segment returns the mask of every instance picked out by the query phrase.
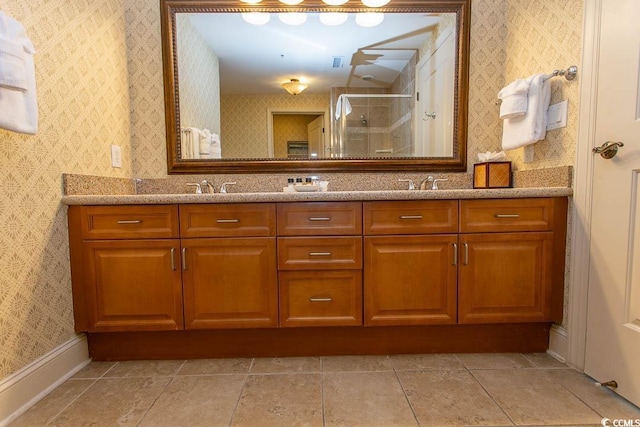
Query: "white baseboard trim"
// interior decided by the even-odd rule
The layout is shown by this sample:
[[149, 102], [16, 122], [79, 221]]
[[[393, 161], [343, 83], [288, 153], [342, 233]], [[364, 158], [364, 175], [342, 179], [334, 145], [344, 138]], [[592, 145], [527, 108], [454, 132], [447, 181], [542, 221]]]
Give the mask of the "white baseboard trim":
[[5, 378], [0, 380], [0, 427], [4, 427], [21, 415], [61, 384], [90, 362], [86, 338], [83, 334], [73, 338], [25, 367]]
[[568, 334], [566, 329], [556, 325], [553, 325], [550, 331], [549, 348], [547, 352], [549, 355], [564, 363], [566, 362], [568, 346]]

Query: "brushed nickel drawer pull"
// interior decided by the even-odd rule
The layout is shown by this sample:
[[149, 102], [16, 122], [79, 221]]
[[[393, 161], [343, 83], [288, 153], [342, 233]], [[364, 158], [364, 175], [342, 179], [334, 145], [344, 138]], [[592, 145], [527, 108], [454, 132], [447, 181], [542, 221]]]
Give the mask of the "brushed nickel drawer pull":
[[309, 256], [330, 256], [333, 254], [330, 252], [309, 252]]
[[144, 221], [140, 220], [118, 220], [117, 223], [120, 224], [126, 225], [127, 224], [140, 224]]
[[453, 248], [453, 260], [452, 265], [457, 266], [458, 262], [458, 247], [456, 243], [454, 243], [452, 244]]
[[313, 297], [308, 300], [311, 302], [332, 302], [332, 298], [313, 298]]
[[309, 217], [308, 220], [311, 221], [330, 221], [331, 219], [331, 217]]
[[219, 223], [238, 223], [241, 221], [238, 219], [217, 219], [216, 222]]
[[182, 264], [183, 270], [187, 271], [186, 253], [187, 248], [183, 248], [182, 251]]
[[520, 215], [518, 214], [495, 214], [494, 216], [497, 218], [519, 218]]
[[401, 219], [403, 220], [408, 219], [423, 219], [423, 216], [421, 215], [401, 215], [400, 218]]
[[171, 267], [172, 271], [174, 271], [176, 270], [175, 257], [175, 248], [171, 248], [170, 252], [171, 260]]

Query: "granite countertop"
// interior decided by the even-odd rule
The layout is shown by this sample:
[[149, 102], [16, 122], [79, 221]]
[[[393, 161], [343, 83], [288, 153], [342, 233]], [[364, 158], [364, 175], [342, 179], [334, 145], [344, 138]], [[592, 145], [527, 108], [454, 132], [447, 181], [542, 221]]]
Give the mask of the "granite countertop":
[[149, 194], [115, 195], [69, 195], [63, 196], [61, 202], [66, 205], [124, 205], [147, 204], [184, 204], [207, 203], [237, 203], [270, 202], [323, 201], [364, 201], [387, 200], [427, 200], [452, 199], [526, 198], [533, 197], [567, 197], [573, 194], [572, 189], [567, 187], [540, 187], [536, 188], [477, 189], [413, 190], [352, 191], [304, 192], [289, 193], [279, 192], [249, 193], [207, 194]]

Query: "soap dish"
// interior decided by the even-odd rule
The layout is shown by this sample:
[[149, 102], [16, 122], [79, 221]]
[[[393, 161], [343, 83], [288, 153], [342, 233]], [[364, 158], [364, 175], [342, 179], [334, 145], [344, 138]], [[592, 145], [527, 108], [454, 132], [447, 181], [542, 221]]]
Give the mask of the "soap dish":
[[293, 187], [295, 191], [300, 192], [316, 192], [321, 191], [321, 187], [317, 185], [296, 185]]

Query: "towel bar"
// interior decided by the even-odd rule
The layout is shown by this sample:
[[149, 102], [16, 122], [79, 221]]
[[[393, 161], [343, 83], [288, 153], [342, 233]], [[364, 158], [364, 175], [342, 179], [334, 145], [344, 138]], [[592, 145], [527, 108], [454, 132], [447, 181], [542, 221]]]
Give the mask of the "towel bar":
[[[545, 81], [558, 76], [564, 76], [566, 80], [571, 81], [575, 79], [577, 75], [578, 71], [578, 67], [574, 65], [567, 68], [568, 69], [555, 70], [551, 73], [544, 79]], [[502, 100], [498, 99], [495, 103], [497, 105], [501, 104]]]

